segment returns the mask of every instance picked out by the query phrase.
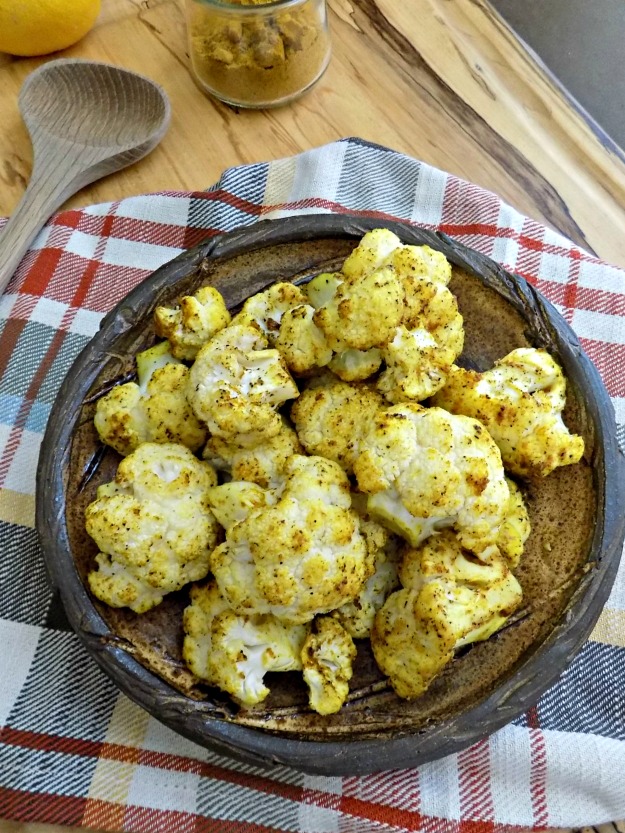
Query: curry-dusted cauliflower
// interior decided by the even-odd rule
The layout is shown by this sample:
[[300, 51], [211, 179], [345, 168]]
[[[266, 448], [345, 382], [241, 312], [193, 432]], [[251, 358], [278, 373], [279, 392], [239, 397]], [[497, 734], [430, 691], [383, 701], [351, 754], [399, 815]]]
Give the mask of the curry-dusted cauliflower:
[[[346, 349], [335, 353], [329, 349], [330, 362], [327, 353], [320, 351], [323, 359], [315, 364], [309, 363], [307, 370], [317, 367], [327, 367], [340, 378], [345, 381], [357, 381], [364, 380], [376, 373], [382, 362], [382, 355], [379, 348], [374, 347], [366, 350], [352, 349]], [[341, 273], [324, 273], [317, 276], [304, 287], [311, 306], [306, 308], [306, 321], [311, 321], [314, 328], [313, 334], [309, 336], [317, 344], [321, 343], [327, 347], [327, 342], [323, 333], [314, 323], [314, 311], [323, 306], [332, 299], [342, 279]], [[313, 359], [312, 351], [307, 351], [311, 363]]]
[[277, 489], [284, 483], [284, 467], [288, 458], [295, 454], [301, 454], [303, 450], [295, 430], [282, 418], [279, 432], [274, 436], [248, 448], [243, 437], [241, 444], [235, 440], [230, 442], [220, 437], [211, 437], [205, 447], [203, 455], [216, 469], [229, 472], [233, 480], [246, 481], [257, 484], [266, 489]]
[[398, 236], [386, 228], [377, 228], [366, 233], [361, 239], [358, 245], [345, 260], [341, 271], [352, 280], [391, 263], [398, 270], [412, 278], [424, 277], [447, 286], [451, 278], [451, 266], [443, 254], [426, 245], [419, 246], [402, 244]]
[[319, 275], [306, 287], [310, 302], [316, 309], [312, 320], [322, 330], [328, 344], [336, 354], [328, 364], [329, 368], [345, 381], [362, 380], [376, 372], [384, 360], [386, 367], [378, 382], [379, 389], [389, 402], [418, 401], [429, 397], [443, 385], [450, 368], [462, 350], [464, 338], [463, 322], [455, 298], [447, 287], [451, 274], [451, 266], [443, 255], [426, 246], [403, 245], [397, 235], [383, 228], [368, 232], [345, 261], [340, 272]]
[[255, 510], [275, 504], [277, 499], [273, 492], [254, 483], [234, 480], [215, 487], [210, 490], [208, 498], [212, 511], [219, 523], [226, 531], [237, 524], [242, 522]]
[[471, 418], [452, 415], [440, 408], [424, 408], [416, 404], [396, 405], [379, 412], [370, 431], [360, 443], [360, 453], [354, 464], [359, 489], [369, 495], [367, 509], [372, 516], [416, 546], [438, 529], [453, 525], [463, 546], [478, 554], [496, 542], [508, 506], [509, 492], [498, 448], [484, 427]]
[[510, 493], [508, 504], [504, 520], [500, 528], [496, 543], [501, 553], [506, 559], [511, 569], [516, 569], [524, 550], [524, 545], [531, 531], [531, 527], [528, 511], [519, 488], [512, 480], [506, 478]]
[[354, 350], [346, 350], [335, 354], [327, 366], [334, 374], [344, 381], [348, 382], [365, 380], [377, 372], [382, 362], [382, 351], [378, 348], [372, 348], [366, 351]]
[[307, 304], [307, 296], [300, 288], [289, 282], [279, 282], [271, 286], [266, 290], [257, 293], [246, 300], [241, 310], [233, 320], [233, 324], [258, 327], [266, 338], [271, 346], [275, 346], [276, 341], [284, 314], [295, 307]]
[[312, 630], [305, 639], [301, 652], [304, 680], [309, 690], [309, 704], [311, 709], [322, 715], [337, 713], [344, 703], [349, 693], [349, 682], [353, 673], [352, 667], [357, 651], [350, 634], [333, 618], [326, 616], [319, 616], [313, 623]]
[[354, 461], [358, 454], [360, 442], [368, 432], [378, 411], [384, 406], [384, 400], [377, 392], [363, 384], [351, 384], [341, 381], [331, 374], [327, 373], [314, 379], [295, 402], [291, 410], [291, 414], [299, 439], [309, 454], [322, 456], [339, 463], [347, 473], [351, 473]]
[[[405, 281], [409, 281], [424, 278], [437, 284], [447, 286], [451, 280], [452, 274], [451, 264], [443, 254], [426, 245], [400, 245], [392, 250], [391, 254], [392, 262], [397, 270], [401, 273]], [[408, 291], [407, 296], [407, 303], [411, 305], [411, 297]]]
[[531, 348], [518, 348], [494, 364], [494, 368], [481, 373], [454, 366], [444, 387], [436, 395], [434, 403], [454, 413], [466, 414], [480, 420], [485, 425], [500, 449], [505, 466], [514, 474], [521, 476], [546, 476], [559, 466], [574, 464], [580, 460], [585, 449], [582, 436], [571, 434], [562, 419], [566, 396], [566, 381], [560, 367], [546, 350]]
[[401, 559], [401, 551], [398, 538], [381, 525], [367, 517], [360, 517], [360, 528], [366, 543], [371, 566], [370, 575], [359, 594], [351, 601], [332, 612], [332, 616], [338, 620], [353, 638], [365, 638], [369, 636], [376, 614], [388, 596], [399, 584], [398, 570]]
[[206, 463], [198, 461], [188, 449], [180, 445], [144, 443], [120, 463], [114, 481], [98, 487], [97, 499], [86, 508], [86, 529], [101, 551], [96, 558], [98, 568], [88, 574], [89, 587], [97, 598], [114, 607], [128, 607], [137, 613], [143, 613], [161, 602], [164, 596], [206, 576], [209, 571], [209, 557], [218, 540], [219, 526], [208, 504], [207, 495], [217, 481], [214, 470]]
[[373, 271], [355, 274], [351, 280], [345, 273], [336, 283], [334, 296], [314, 312], [313, 321], [323, 332], [330, 347], [336, 352], [352, 349], [363, 351], [383, 346], [392, 340], [395, 329], [403, 320], [404, 292], [402, 283], [391, 265], [378, 268]]
[[426, 246], [411, 246], [399, 245], [391, 254], [390, 261], [401, 278], [404, 290], [404, 312], [401, 325], [396, 330], [392, 339], [381, 351], [386, 367], [379, 380], [378, 388], [390, 402], [419, 401], [430, 396], [443, 385], [453, 363], [462, 351], [464, 342], [463, 320], [454, 297], [447, 287], [451, 274], [451, 267], [445, 256]]
[[307, 291], [310, 302], [316, 309], [314, 321], [324, 333], [330, 346], [337, 353], [348, 350], [365, 351], [383, 346], [393, 339], [395, 328], [402, 322], [405, 302], [403, 283], [390, 259], [393, 252], [402, 245], [398, 237], [386, 229], [376, 229], [365, 234], [356, 247], [346, 259], [339, 272], [321, 274], [308, 284]]
[[308, 627], [301, 625], [285, 625], [270, 615], [250, 616], [235, 614], [227, 605], [214, 581], [205, 586], [194, 585], [190, 594], [191, 602], [182, 615], [185, 635], [183, 646], [183, 658], [193, 673], [201, 679], [231, 695], [236, 702], [243, 706], [253, 706], [264, 700], [270, 692], [263, 682], [267, 672], [302, 670], [301, 654]]
[[314, 322], [315, 308], [308, 304], [303, 304], [287, 311], [282, 318], [280, 329], [276, 341], [276, 347], [284, 357], [289, 369], [298, 374], [303, 374], [316, 368], [324, 367], [330, 363], [333, 357], [333, 351], [329, 346], [324, 334]]
[[278, 434], [282, 424], [277, 409], [284, 402], [298, 396], [299, 392], [279, 352], [274, 349], [267, 349], [267, 340], [254, 325], [232, 324], [220, 332], [201, 348], [191, 369], [187, 390], [187, 395], [195, 413], [209, 428], [213, 435], [242, 443], [241, 435], [247, 435], [245, 442], [249, 446]]
[[164, 341], [136, 356], [138, 381], [115, 386], [97, 402], [94, 423], [100, 439], [123, 456], [131, 453], [143, 442], [180, 443], [195, 451], [202, 446], [206, 439], [206, 429], [195, 416], [186, 398], [186, 388], [189, 375], [189, 369], [169, 353], [169, 343]]
[[233, 323], [259, 327], [268, 340], [270, 345], [277, 348], [291, 371], [300, 374], [327, 364], [333, 355], [323, 333], [313, 322], [314, 309], [308, 302], [307, 295], [298, 287], [290, 283], [282, 282], [273, 285], [268, 289], [253, 296], [246, 301], [241, 311], [234, 319]]
[[456, 535], [447, 530], [430, 538], [419, 549], [407, 550], [400, 572], [403, 589], [391, 594], [376, 616], [371, 635], [371, 643], [375, 659], [382, 672], [388, 676], [397, 694], [404, 698], [415, 698], [424, 693], [434, 679], [452, 658], [455, 650], [469, 643], [486, 639], [502, 627], [508, 617], [520, 604], [522, 597], [521, 587], [495, 546], [489, 548], [478, 560], [464, 552]]
[[219, 331], [230, 323], [231, 317], [224, 300], [218, 290], [210, 286], [201, 288], [191, 295], [182, 297], [179, 307], [173, 308], [161, 306], [157, 307], [154, 314], [154, 322], [156, 334], [169, 340], [172, 354], [178, 359], [193, 360], [202, 345], [208, 341]]
[[244, 520], [227, 529], [226, 541], [215, 549], [211, 557], [211, 569], [222, 593], [230, 606], [236, 613], [251, 614], [271, 613], [282, 620], [304, 624], [318, 614], [331, 611], [352, 599], [359, 593], [368, 575], [369, 567], [366, 546], [359, 529], [358, 516], [350, 509], [349, 480], [337, 464], [324, 458], [295, 455], [286, 462], [284, 488], [276, 504], [254, 510]]
[[386, 367], [378, 381], [378, 388], [390, 402], [419, 401], [429, 397], [444, 385], [453, 363], [462, 351], [464, 342], [463, 319], [459, 312], [455, 298], [444, 285], [423, 280], [414, 282], [414, 293], [424, 288], [423, 295], [429, 295], [432, 289], [435, 294], [430, 304], [424, 303], [423, 314], [413, 322], [412, 328], [403, 324], [396, 329], [393, 339], [381, 351]]

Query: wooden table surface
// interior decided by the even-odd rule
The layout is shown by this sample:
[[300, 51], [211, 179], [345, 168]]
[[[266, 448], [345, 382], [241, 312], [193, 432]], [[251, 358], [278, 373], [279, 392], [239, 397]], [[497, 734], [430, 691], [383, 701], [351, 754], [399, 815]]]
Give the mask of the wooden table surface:
[[[203, 189], [215, 181], [224, 168], [241, 163], [278, 158], [352, 134], [390, 146], [495, 191], [521, 211], [557, 229], [606, 260], [625, 266], [625, 164], [619, 154], [605, 145], [545, 75], [484, 0], [329, 0], [334, 51], [330, 67], [317, 87], [294, 105], [278, 110], [237, 112], [204, 96], [192, 81], [187, 52], [182, 0], [105, 0], [97, 26], [83, 41], [63, 54], [109, 61], [144, 73], [161, 83], [170, 96], [173, 110], [172, 127], [160, 146], [147, 159], [80, 192], [68, 204], [75, 206], [161, 189]], [[18, 201], [31, 170], [31, 147], [17, 108], [17, 95], [25, 76], [45, 59], [14, 59], [0, 55], [0, 214], [8, 214]]]
[[[225, 167], [286, 156], [346, 136], [356, 136], [397, 149], [494, 191], [522, 212], [553, 227], [606, 260], [625, 267], [625, 164], [621, 153], [600, 137], [529, 55], [485, 0], [328, 0], [334, 53], [328, 71], [314, 90], [293, 105], [277, 110], [237, 112], [204, 96], [193, 82], [187, 52], [182, 0], [103, 0], [103, 10], [94, 31], [63, 55], [103, 60], [142, 72], [159, 82], [170, 96], [173, 111], [171, 128], [160, 146], [145, 160], [78, 193], [67, 206], [79, 206], [162, 189], [204, 189], [214, 182]], [[0, 215], [8, 215], [18, 202], [31, 172], [30, 142], [17, 108], [17, 96], [24, 77], [46, 59], [15, 59], [0, 54]], [[1, 833], [52, 833], [57, 827], [0, 822]]]

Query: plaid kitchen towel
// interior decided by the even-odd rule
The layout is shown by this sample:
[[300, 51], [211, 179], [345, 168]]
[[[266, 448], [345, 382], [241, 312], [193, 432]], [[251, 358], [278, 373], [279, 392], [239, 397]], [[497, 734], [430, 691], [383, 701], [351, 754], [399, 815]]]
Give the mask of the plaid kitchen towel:
[[0, 302], [0, 712], [0, 817], [126, 831], [186, 831], [342, 833], [455, 830], [464, 833], [595, 824], [625, 817], [625, 564], [592, 637], [562, 678], [527, 715], [472, 748], [421, 768], [359, 777], [313, 777], [282, 767], [267, 770], [232, 762], [175, 735], [118, 692], [67, 629], [48, 585], [33, 525], [36, 464], [41, 437], [59, 385], [77, 355], [97, 329], [103, 314], [154, 269], [204, 238], [267, 218], [322, 212], [354, 212], [383, 219], [397, 218], [444, 231], [525, 276], [555, 303], [574, 328], [602, 374], [616, 409], [621, 433], [625, 427], [625, 272], [585, 254], [564, 238], [516, 212], [491, 193], [393, 151], [351, 139], [340, 141], [284, 160], [230, 169], [209, 191], [158, 193], [61, 213], [41, 232]]

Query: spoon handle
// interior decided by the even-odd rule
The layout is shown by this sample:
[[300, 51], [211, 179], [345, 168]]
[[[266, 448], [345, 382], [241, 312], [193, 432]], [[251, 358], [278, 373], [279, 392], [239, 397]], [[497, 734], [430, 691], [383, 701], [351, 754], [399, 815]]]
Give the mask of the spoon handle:
[[20, 202], [0, 234], [0, 294], [1, 296], [31, 243], [53, 212], [70, 196], [78, 190], [81, 184], [71, 178], [66, 160], [57, 159], [57, 167], [47, 165], [40, 170], [36, 164], [29, 184]]

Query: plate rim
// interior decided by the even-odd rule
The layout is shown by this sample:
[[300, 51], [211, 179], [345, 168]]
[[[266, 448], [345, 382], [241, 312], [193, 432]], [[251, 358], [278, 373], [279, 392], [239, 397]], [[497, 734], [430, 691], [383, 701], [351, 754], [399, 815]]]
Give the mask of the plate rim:
[[[211, 237], [160, 267], [144, 279], [103, 318], [98, 331], [76, 358], [57, 394], [43, 438], [37, 472], [35, 525], [51, 582], [59, 592], [69, 623], [96, 662], [123, 692], [164, 724], [198, 744], [251, 765], [288, 765], [308, 773], [324, 775], [354, 775], [418, 765], [458, 751], [488, 736], [524, 712], [566, 669], [593, 629], [616, 577], [625, 531], [625, 515], [619, 507], [618, 496], [625, 487], [625, 457], [617, 444], [613, 406], [598, 371], [583, 350], [576, 334], [554, 306], [521, 276], [509, 272], [494, 261], [446, 235], [408, 222], [351, 214], [317, 214], [265, 220]], [[586, 407], [592, 412], [595, 432], [597, 511], [589, 556], [598, 551], [602, 558], [583, 576], [559, 621], [545, 640], [521, 660], [516, 670], [489, 696], [456, 717], [398, 737], [333, 741], [300, 740], [213, 718], [203, 704], [180, 693], [125, 651], [99, 614], [77, 572], [66, 532], [60, 499], [64, 494], [64, 473], [76, 420], [64, 407], [67, 397], [78, 390], [81, 402], [98, 374], [107, 342], [131, 327], [155, 308], [161, 294], [207, 259], [232, 256], [263, 247], [324, 237], [360, 238], [366, 231], [383, 226], [399, 234], [405, 242], [428, 245], [443, 252], [453, 264], [467, 270], [508, 300], [523, 314], [531, 310], [536, 319], [535, 340], [556, 341], [567, 378], [593, 397]], [[146, 310], [145, 295], [148, 287], [153, 296]]]

